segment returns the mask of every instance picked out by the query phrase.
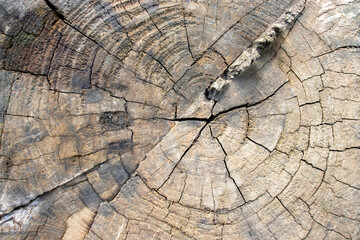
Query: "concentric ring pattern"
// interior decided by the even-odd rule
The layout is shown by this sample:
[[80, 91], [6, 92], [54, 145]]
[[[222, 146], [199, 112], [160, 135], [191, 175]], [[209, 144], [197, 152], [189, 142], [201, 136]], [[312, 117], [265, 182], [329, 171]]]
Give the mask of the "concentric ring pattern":
[[[343, 239], [357, 239], [360, 235], [360, 99], [359, 2], [348, 0], [305, 1], [279, 0], [198, 1], [128, 0], [0, 0], [0, 115], [1, 142], [0, 149], [0, 237], [6, 239]], [[295, 4], [303, 4], [302, 14], [272, 41], [266, 42], [260, 58], [253, 61], [248, 69], [227, 82], [215, 99], [209, 100], [205, 94], [210, 85], [229, 70], [245, 51], [251, 49], [265, 31], [290, 11]]]

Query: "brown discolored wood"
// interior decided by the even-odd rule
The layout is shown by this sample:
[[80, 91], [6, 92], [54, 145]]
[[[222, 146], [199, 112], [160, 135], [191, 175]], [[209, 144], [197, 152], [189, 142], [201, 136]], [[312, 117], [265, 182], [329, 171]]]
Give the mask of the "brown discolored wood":
[[84, 0], [26, 0], [10, 1], [0, 0], [0, 138], [0, 239], [345, 239], [359, 239], [360, 189], [359, 59], [359, 2], [346, 0], [306, 1], [275, 0], [239, 1]]

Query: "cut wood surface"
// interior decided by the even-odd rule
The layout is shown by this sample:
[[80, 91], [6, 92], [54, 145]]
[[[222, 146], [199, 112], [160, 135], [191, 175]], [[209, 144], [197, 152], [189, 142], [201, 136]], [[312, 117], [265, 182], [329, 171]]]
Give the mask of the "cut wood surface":
[[0, 239], [101, 239], [105, 240], [138, 239], [355, 239], [360, 239], [360, 4], [357, 0], [202, 0], [196, 1], [158, 0], [0, 0]]

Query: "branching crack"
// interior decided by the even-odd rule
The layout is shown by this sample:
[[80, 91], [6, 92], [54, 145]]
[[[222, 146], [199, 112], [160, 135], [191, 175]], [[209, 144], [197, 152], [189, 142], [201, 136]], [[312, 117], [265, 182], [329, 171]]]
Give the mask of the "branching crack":
[[240, 195], [244, 202], [245, 203], [247, 202], [243, 194], [240, 189], [240, 188], [233, 177], [232, 177], [229, 169], [227, 163], [226, 159], [227, 157], [227, 153], [224, 148], [222, 144], [218, 138], [216, 137], [212, 137], [215, 138], [225, 155], [224, 159], [223, 159], [226, 171], [227, 171], [228, 177], [232, 180], [238, 191]]
[[162, 187], [163, 187], [166, 182], [168, 181], [175, 170], [180, 163], [181, 161], [189, 151], [196, 143], [200, 136], [203, 130], [207, 127], [208, 123], [206, 123], [199, 131], [197, 135], [192, 142], [184, 152], [173, 168], [169, 175], [166, 179], [157, 189], [157, 191]]

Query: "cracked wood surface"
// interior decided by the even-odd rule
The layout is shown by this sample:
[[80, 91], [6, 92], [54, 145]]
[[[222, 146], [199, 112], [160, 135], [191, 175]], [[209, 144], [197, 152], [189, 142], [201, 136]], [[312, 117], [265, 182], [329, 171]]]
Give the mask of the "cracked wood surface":
[[[229, 1], [95, 0], [0, 0], [0, 160], [0, 239], [298, 239], [358, 239], [360, 235], [360, 84], [360, 69], [359, 0], [298, 1], [284, 0]], [[208, 98], [208, 92], [217, 80], [224, 78], [224, 82], [213, 97]]]

